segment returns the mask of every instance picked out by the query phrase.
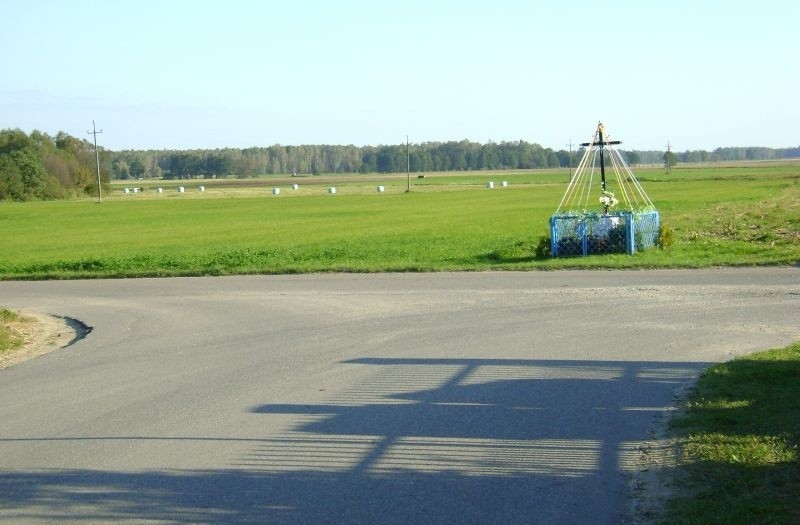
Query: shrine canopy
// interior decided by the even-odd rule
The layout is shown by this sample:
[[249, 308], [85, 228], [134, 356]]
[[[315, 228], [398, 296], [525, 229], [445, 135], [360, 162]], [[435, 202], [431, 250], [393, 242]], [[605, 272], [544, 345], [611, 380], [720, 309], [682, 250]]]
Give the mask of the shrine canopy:
[[622, 156], [614, 147], [622, 142], [611, 140], [602, 123], [598, 123], [595, 133], [590, 141], [582, 144], [586, 148], [556, 211], [556, 215], [563, 213], [572, 215], [596, 212], [600, 210], [605, 214], [614, 211], [642, 212], [656, 210], [654, 205]]

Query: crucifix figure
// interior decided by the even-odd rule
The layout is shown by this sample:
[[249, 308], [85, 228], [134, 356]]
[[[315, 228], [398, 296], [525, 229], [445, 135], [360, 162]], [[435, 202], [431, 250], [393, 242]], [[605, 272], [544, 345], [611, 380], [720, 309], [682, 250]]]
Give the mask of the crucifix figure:
[[[614, 145], [621, 144], [621, 141], [605, 141], [603, 136], [604, 128], [602, 122], [599, 122], [596, 130], [595, 139], [591, 142], [587, 143], [583, 143], [580, 145], [584, 147], [591, 146], [598, 146], [600, 155], [601, 183], [602, 192], [606, 192], [606, 182], [604, 164], [604, 152], [603, 147], [607, 145]], [[605, 211], [607, 214], [607, 207]]]

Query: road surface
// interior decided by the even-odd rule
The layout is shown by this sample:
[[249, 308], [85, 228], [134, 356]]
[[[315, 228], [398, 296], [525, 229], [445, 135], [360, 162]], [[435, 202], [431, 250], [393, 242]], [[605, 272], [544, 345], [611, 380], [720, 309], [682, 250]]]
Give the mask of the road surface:
[[708, 363], [800, 340], [800, 268], [685, 271], [561, 272], [288, 276], [28, 282], [0, 282], [0, 304], [81, 320], [92, 332], [70, 346], [0, 371], [0, 522], [251, 523], [621, 523], [630, 517], [630, 474], [641, 467], [641, 447], [675, 402], [675, 397]]

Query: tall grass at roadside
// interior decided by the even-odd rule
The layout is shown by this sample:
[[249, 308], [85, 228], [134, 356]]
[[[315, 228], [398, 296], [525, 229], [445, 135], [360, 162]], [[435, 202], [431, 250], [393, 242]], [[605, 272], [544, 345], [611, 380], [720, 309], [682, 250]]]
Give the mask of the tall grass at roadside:
[[20, 321], [20, 316], [16, 313], [5, 308], [0, 307], [0, 353], [2, 353], [13, 348], [17, 347], [22, 343], [22, 339], [18, 334], [14, 328], [14, 324]]
[[[274, 196], [269, 191], [275, 180], [248, 181], [241, 189], [234, 181], [210, 181], [205, 192], [156, 194], [152, 187], [146, 194], [124, 195], [118, 190], [99, 205], [89, 200], [0, 204], [0, 220], [5, 227], [0, 235], [0, 278], [60, 278], [350, 271], [366, 272], [513, 269], [699, 267], [726, 265], [795, 264], [800, 260], [800, 164], [779, 164], [748, 172], [738, 168], [693, 169], [688, 175], [676, 169], [673, 179], [654, 169], [643, 174], [645, 187], [661, 213], [662, 222], [674, 231], [674, 243], [668, 250], [651, 250], [635, 255], [611, 255], [560, 259], [538, 258], [534, 255], [540, 238], [548, 233], [548, 219], [558, 205], [566, 185], [567, 172], [435, 174], [415, 182], [412, 193], [404, 193], [405, 181], [398, 177], [386, 179], [386, 193], [376, 194], [375, 183], [355, 176], [336, 178], [338, 195], [326, 195], [324, 185], [313, 186], [303, 179], [301, 189]], [[486, 189], [486, 180], [509, 180], [509, 188]]]
[[680, 435], [679, 442], [681, 467], [674, 481], [678, 495], [670, 502], [662, 519], [664, 523], [727, 524], [769, 523], [776, 524], [795, 524], [800, 518], [800, 461], [798, 457], [800, 436], [800, 343], [788, 347], [756, 354], [714, 366], [704, 373], [686, 403], [683, 415], [673, 421], [672, 426]]

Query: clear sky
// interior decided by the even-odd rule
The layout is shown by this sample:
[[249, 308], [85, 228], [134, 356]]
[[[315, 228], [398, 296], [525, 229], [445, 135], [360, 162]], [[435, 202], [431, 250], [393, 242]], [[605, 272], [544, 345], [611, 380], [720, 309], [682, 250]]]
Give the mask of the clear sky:
[[623, 149], [663, 150], [668, 140], [675, 151], [733, 146], [787, 147], [800, 145], [800, 5], [799, 1], [668, 1], [586, 0], [398, 1], [134, 0], [1, 0], [0, 128], [36, 129], [53, 135], [60, 130], [85, 139], [94, 119], [102, 132], [97, 142], [108, 149], [173, 149], [266, 146], [274, 144], [395, 144], [453, 140], [491, 141], [525, 140], [558, 150], [590, 138], [599, 119]]

